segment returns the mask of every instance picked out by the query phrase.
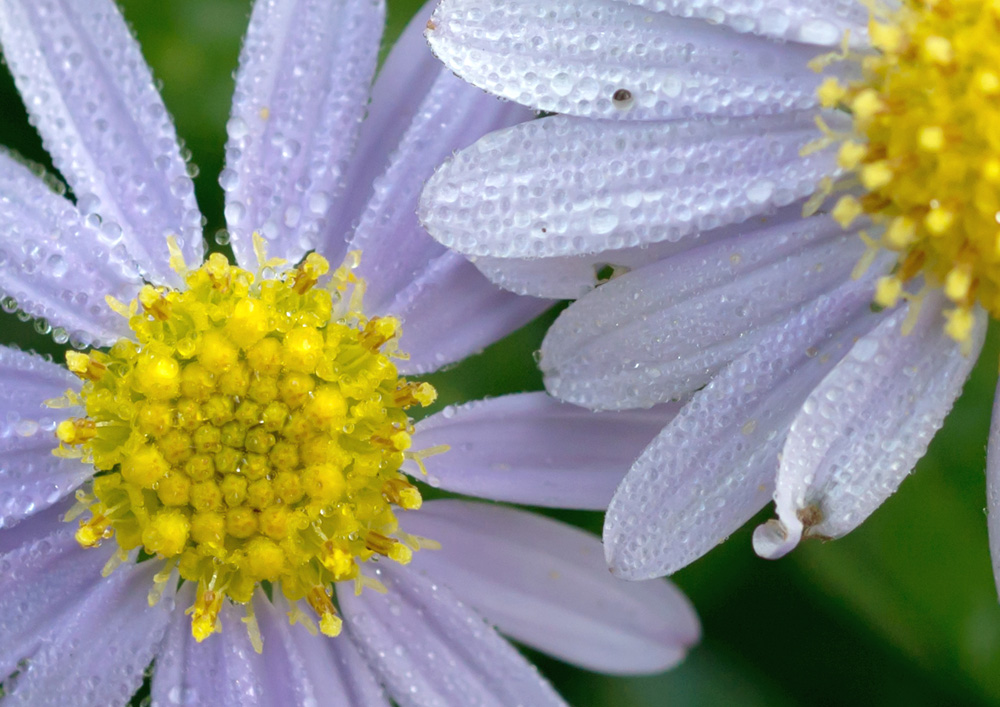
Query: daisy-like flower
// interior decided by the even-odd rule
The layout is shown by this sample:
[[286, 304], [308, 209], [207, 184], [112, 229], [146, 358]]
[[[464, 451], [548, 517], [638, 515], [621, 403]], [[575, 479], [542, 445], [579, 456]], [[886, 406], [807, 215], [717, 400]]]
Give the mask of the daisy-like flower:
[[[427, 29], [432, 48], [457, 74], [489, 91], [537, 109], [564, 113], [486, 136], [437, 173], [424, 192], [421, 216], [434, 237], [471, 257], [493, 280], [516, 292], [579, 299], [560, 316], [543, 342], [541, 364], [549, 391], [559, 398], [599, 409], [641, 408], [677, 398], [688, 402], [638, 458], [610, 504], [603, 537], [613, 571], [630, 579], [669, 574], [713, 548], [774, 498], [778, 517], [754, 532], [754, 548], [765, 557], [780, 557], [806, 536], [836, 538], [855, 528], [896, 489], [921, 456], [955, 400], [980, 350], [988, 317], [1000, 315], [1000, 146], [994, 129], [1000, 116], [1000, 9], [982, 0], [824, 1], [665, 0], [443, 0]], [[993, 563], [1000, 571], [1000, 464], [994, 428], [988, 469]]]
[[494, 629], [581, 666], [619, 673], [658, 671], [678, 661], [700, 630], [686, 599], [669, 583], [627, 586], [607, 575], [597, 539], [568, 526], [512, 508], [457, 500], [424, 502], [404, 471], [435, 486], [493, 499], [549, 506], [601, 508], [628, 464], [621, 448], [637, 453], [677, 408], [620, 415], [591, 415], [532, 392], [449, 409], [414, 425], [408, 412], [435, 399], [432, 386], [409, 378], [466, 356], [535, 316], [547, 302], [505, 293], [420, 230], [414, 211], [419, 187], [437, 161], [486, 132], [530, 117], [529, 111], [488, 97], [443, 71], [422, 43], [427, 12], [401, 38], [372, 88], [385, 6], [371, 0], [272, 0], [255, 3], [240, 61], [223, 174], [227, 223], [239, 266], [216, 254], [202, 262], [201, 218], [175, 132], [137, 45], [112, 0], [11, 0], [0, 3], [0, 43], [30, 114], [75, 199], [60, 194], [55, 181], [7, 154], [0, 155], [0, 287], [26, 311], [49, 322], [75, 346], [63, 367], [33, 354], [0, 348], [6, 414], [0, 442], [0, 682], [5, 704], [123, 704], [137, 690], [150, 663], [153, 704], [473, 704], [560, 704], [557, 694]]

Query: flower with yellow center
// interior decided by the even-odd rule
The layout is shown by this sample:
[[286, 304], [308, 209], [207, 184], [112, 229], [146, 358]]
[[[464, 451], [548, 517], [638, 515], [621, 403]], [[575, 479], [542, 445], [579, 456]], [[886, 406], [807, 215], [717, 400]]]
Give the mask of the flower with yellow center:
[[329, 636], [339, 635], [341, 624], [329, 596], [332, 583], [360, 579], [359, 565], [379, 555], [406, 565], [422, 541], [400, 533], [394, 507], [412, 511], [421, 507], [421, 494], [399, 470], [406, 455], [420, 461], [422, 454], [409, 452], [411, 425], [406, 409], [434, 402], [434, 388], [400, 378], [390, 356], [399, 334], [399, 321], [389, 317], [365, 319], [353, 294], [356, 284], [348, 262], [325, 284], [329, 263], [316, 253], [276, 278], [261, 278], [261, 270], [283, 264], [266, 258], [259, 235], [260, 268], [257, 275], [228, 264], [223, 256], [214, 253], [203, 266], [189, 272], [178, 262], [186, 287], [179, 291], [144, 286], [130, 308], [115, 302], [135, 336], [116, 341], [107, 352], [67, 353], [68, 368], [84, 381], [82, 390], [52, 404], [82, 406], [87, 416], [63, 421], [57, 429], [60, 456], [77, 457], [94, 466], [98, 476], [76, 496], [89, 513], [75, 534], [83, 547], [94, 547], [114, 535], [122, 562], [134, 548], [167, 561], [160, 583], [176, 568], [181, 578], [197, 586], [191, 632], [199, 642], [218, 629], [218, 614], [223, 598], [247, 605], [260, 582], [272, 582], [290, 602], [305, 599], [318, 615], [320, 630]]
[[[136, 44], [113, 0], [0, 2], [0, 47], [72, 201], [57, 180], [7, 154], [0, 154], [0, 286], [8, 295], [3, 304], [45, 319], [58, 342], [72, 344], [63, 364], [0, 346], [0, 378], [6, 409], [0, 432], [0, 684], [5, 705], [125, 705], [147, 677], [156, 704], [379, 704], [506, 703], [559, 705], [559, 696], [492, 626], [580, 666], [614, 672], [655, 672], [677, 661], [698, 635], [698, 623], [684, 597], [669, 584], [626, 588], [605, 573], [598, 538], [520, 510], [458, 500], [422, 501], [418, 482], [498, 500], [583, 508], [603, 508], [631, 456], [673, 408], [622, 418], [591, 415], [537, 393], [496, 398], [414, 421], [409, 416], [434, 398], [434, 388], [413, 378], [465, 357], [535, 316], [548, 302], [502, 292], [420, 230], [414, 215], [416, 194], [434, 163], [484, 132], [530, 117], [530, 111], [497, 102], [457, 80], [431, 58], [420, 35], [429, 10], [406, 31], [372, 87], [385, 9], [371, 0], [268, 1], [255, 3], [239, 65], [223, 174], [227, 233], [236, 258], [202, 254], [202, 219], [172, 123]], [[637, 436], [628, 423], [647, 421]]]
[[[442, 0], [426, 31], [432, 50], [460, 76], [480, 87], [538, 110], [563, 113], [485, 136], [436, 172], [423, 192], [419, 215], [435, 239], [464, 253], [496, 283], [519, 293], [579, 299], [556, 320], [541, 348], [546, 387], [555, 397], [597, 409], [643, 408], [666, 401], [691, 398], [637, 460], [609, 506], [604, 532], [607, 559], [616, 575], [641, 578], [672, 573], [712, 549], [774, 498], [779, 518], [756, 529], [754, 544], [761, 556], [780, 557], [806, 536], [840, 537], [856, 527], [900, 486], [945, 418], [981, 348], [988, 319], [1000, 314], [1000, 6], [987, 0], [801, 0], [669, 0], [579, 0]], [[1000, 576], [1000, 429], [996, 423], [988, 463], [994, 564]]]

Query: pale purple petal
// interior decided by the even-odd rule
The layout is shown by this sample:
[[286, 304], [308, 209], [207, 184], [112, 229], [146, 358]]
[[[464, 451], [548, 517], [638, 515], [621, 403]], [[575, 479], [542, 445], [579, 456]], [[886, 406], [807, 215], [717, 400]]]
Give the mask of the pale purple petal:
[[804, 535], [837, 539], [854, 529], [893, 493], [924, 453], [959, 394], [983, 344], [988, 318], [979, 308], [966, 355], [944, 331], [944, 295], [938, 292], [926, 296], [912, 330], [903, 331], [908, 308], [902, 308], [853, 345], [849, 353], [811, 393], [794, 420], [782, 453], [774, 499], [779, 520], [760, 525], [754, 534], [754, 547], [760, 555], [774, 559], [788, 553]]
[[368, 112], [361, 126], [354, 155], [347, 166], [342, 190], [330, 210], [325, 241], [317, 250], [333, 262], [342, 258], [350, 235], [373, 194], [373, 182], [388, 167], [390, 158], [440, 73], [441, 65], [427, 48], [422, 32], [437, 0], [429, 0], [409, 22], [379, 70], [372, 89]]
[[6, 0], [0, 4], [0, 42], [19, 91], [53, 161], [74, 192], [81, 213], [97, 215], [107, 247], [124, 247], [143, 273], [158, 283], [181, 284], [178, 276], [168, 266], [167, 236], [175, 235], [189, 264], [200, 263], [202, 252], [201, 217], [171, 121], [136, 42], [112, 0]]
[[492, 284], [472, 265], [461, 256], [451, 251], [446, 251], [425, 266], [417, 278], [397, 296], [387, 312], [402, 319], [403, 325], [400, 348], [410, 359], [398, 361], [397, 366], [402, 374], [409, 375], [433, 371], [478, 352], [529, 322], [552, 305], [552, 301], [516, 295], [502, 290]]
[[623, 1], [657, 11], [685, 17], [695, 17], [711, 23], [724, 25], [740, 33], [751, 32], [780, 40], [796, 41], [823, 46], [837, 45], [841, 42], [845, 32], [849, 32], [852, 44], [864, 45], [867, 39], [868, 9], [864, 3], [851, 0], [769, 0], [762, 2], [753, 0], [635, 0]]
[[802, 202], [799, 201], [778, 210], [773, 214], [703, 232], [679, 241], [665, 241], [626, 248], [606, 250], [596, 253], [538, 258], [496, 258], [485, 256], [473, 256], [469, 258], [486, 277], [499, 286], [514, 293], [559, 299], [578, 299], [609, 280], [618, 277], [642, 266], [672, 257], [694, 248], [739, 236], [749, 230], [797, 222], [802, 219]]
[[47, 508], [72, 491], [93, 473], [93, 468], [78, 460], [56, 457], [51, 453], [58, 444], [54, 429], [59, 422], [78, 410], [48, 408], [44, 401], [62, 396], [68, 389], [79, 390], [79, 380], [66, 369], [36, 355], [0, 346], [0, 388], [4, 389], [5, 411], [0, 424], [0, 529], [31, 514]]
[[[726, 115], [756, 115], [806, 109], [816, 104], [815, 89], [820, 77], [806, 66], [818, 48], [799, 44], [771, 42], [751, 35], [744, 36], [697, 19], [682, 18], [631, 4], [601, 0], [505, 0], [443, 0], [428, 26], [427, 38], [433, 50], [457, 75], [494, 94], [542, 110], [593, 118], [641, 120], [683, 118], [699, 112]], [[630, 93], [627, 99], [614, 98], [621, 89]]]
[[[260, 596], [255, 602], [255, 610], [264, 643], [264, 655], [267, 661], [265, 676], [271, 701], [277, 707], [288, 704], [309, 705], [362, 705], [366, 707], [388, 706], [389, 702], [370, 667], [360, 654], [347, 632], [336, 638], [311, 634], [301, 625], [292, 626], [287, 618], [288, 604], [279, 594], [275, 605]], [[284, 701], [277, 701], [277, 695], [283, 695]]]
[[0, 530], [0, 557], [15, 550], [26, 544], [33, 543], [40, 538], [52, 534], [61, 529], [65, 529], [63, 518], [68, 504], [55, 504], [47, 508], [34, 513], [14, 525], [8, 526]]
[[768, 213], [811, 194], [820, 179], [836, 171], [834, 157], [828, 150], [801, 157], [799, 149], [819, 135], [809, 111], [792, 115], [663, 123], [621, 123], [556, 116], [530, 122], [487, 135], [437, 170], [422, 194], [419, 214], [433, 237], [464, 254], [519, 258], [565, 256], [681, 239], [692, 234]]
[[327, 224], [327, 214], [338, 191], [342, 190], [345, 171], [366, 106], [384, 21], [384, 4], [379, 0], [282, 0], [255, 3], [241, 54], [231, 117], [228, 124], [227, 165], [219, 180], [227, 193], [225, 214], [237, 259], [245, 268], [257, 266], [250, 234], [257, 231], [269, 244], [269, 255], [295, 262], [320, 243]]
[[383, 566], [374, 575], [389, 591], [385, 595], [369, 590], [356, 597], [350, 589], [337, 594], [347, 627], [362, 653], [380, 676], [389, 694], [401, 707], [472, 704], [488, 707], [508, 705], [564, 705], [563, 701], [524, 658], [473, 611], [464, 605], [446, 588], [404, 568]]
[[241, 622], [242, 612], [226, 600], [219, 615], [223, 625], [221, 633], [213, 634], [201, 643], [196, 642], [192, 634], [190, 617], [183, 610], [194, 603], [194, 586], [187, 582], [179, 591], [162, 646], [158, 654], [151, 684], [152, 707], [212, 705], [222, 707], [239, 707], [243, 705], [273, 705], [279, 707], [279, 703], [267, 702], [261, 681], [267, 677], [268, 667], [263, 656], [256, 653]]
[[673, 584], [663, 581], [630, 583], [617, 580], [608, 573], [599, 539], [573, 527], [531, 513], [498, 506], [452, 500], [427, 502], [420, 512], [405, 517], [404, 530], [440, 542], [441, 550], [423, 550], [416, 554], [413, 565], [434, 580], [447, 583], [460, 599], [470, 604], [501, 631], [523, 643], [584, 668], [606, 673], [631, 674], [658, 672], [677, 664], [700, 636], [699, 622], [689, 602]]
[[420, 224], [415, 213], [417, 200], [424, 182], [431, 176], [435, 167], [456, 150], [467, 147], [482, 135], [533, 118], [532, 112], [515, 104], [502, 102], [461, 81], [443, 67], [437, 67], [436, 79], [413, 116], [413, 120], [392, 157], [390, 166], [376, 181], [373, 195], [362, 216], [349, 248], [362, 250], [361, 263], [357, 272], [367, 280], [366, 307], [374, 311], [394, 312], [399, 305], [395, 301], [411, 283], [422, 278], [426, 270], [434, 268], [434, 261], [445, 252], [445, 248], [429, 237]]
[[994, 400], [987, 453], [986, 485], [987, 497], [987, 519], [990, 551], [995, 582], [1000, 592], [1000, 382]]
[[540, 365], [548, 391], [560, 399], [597, 409], [622, 409], [641, 407], [678, 398], [704, 386], [724, 366], [758, 342], [770, 325], [788, 318], [799, 307], [845, 282], [864, 252], [864, 243], [855, 233], [845, 233], [835, 221], [827, 217], [799, 218], [761, 227], [756, 224], [745, 224], [746, 232], [640, 268], [611, 281], [569, 306], [554, 323], [542, 344]]
[[71, 202], [56, 193], [28, 167], [7, 154], [0, 152], [0, 268], [0, 290], [16, 300], [21, 309], [61, 329], [82, 345], [108, 345], [129, 332], [126, 319], [115, 313], [106, 305], [105, 296], [110, 295], [124, 301], [133, 299], [142, 283], [125, 253], [103, 240], [99, 230], [88, 226]]
[[[129, 563], [120, 567], [107, 578], [101, 578], [98, 568], [89, 568], [84, 575], [89, 585], [78, 602], [63, 607], [51, 629], [38, 639], [37, 647], [16, 676], [4, 682], [4, 704], [62, 707], [70, 694], [75, 705], [101, 707], [126, 704], [141, 684], [144, 674], [165, 631], [173, 604], [173, 592], [169, 590], [157, 606], [149, 607], [147, 596], [160, 563], [149, 562], [138, 565]], [[59, 580], [57, 576], [48, 576], [30, 587], [36, 595], [48, 593]], [[86, 550], [76, 547], [76, 554], [87, 554]]]
[[554, 400], [543, 393], [525, 393], [499, 397], [447, 408], [417, 424], [412, 447], [417, 450], [447, 444], [450, 450], [427, 460], [428, 478], [414, 472], [414, 477], [451, 492], [509, 502], [543, 506], [604, 510], [628, 468], [660, 430], [676, 415], [680, 404], [669, 404], [646, 410], [598, 413]]
[[59, 522], [57, 514], [50, 511], [25, 521], [11, 530], [0, 531], [0, 541], [6, 545], [0, 557], [0, 679], [6, 679], [17, 667], [19, 661], [32, 655], [38, 650], [44, 638], [61, 625], [65, 613], [74, 611], [78, 603], [84, 601], [92, 587], [101, 580], [100, 571], [110, 555], [110, 549], [85, 552], [74, 539], [75, 525]]
[[784, 322], [772, 325], [764, 338], [726, 368], [701, 390], [640, 457], [617, 491], [609, 507], [604, 528], [605, 549], [612, 571], [623, 578], [640, 579], [674, 573], [721, 542], [766, 504], [773, 491], [778, 453], [794, 415], [811, 391], [858, 338], [877, 324], [880, 316], [870, 312], [872, 277], [848, 282], [833, 294], [821, 297]]

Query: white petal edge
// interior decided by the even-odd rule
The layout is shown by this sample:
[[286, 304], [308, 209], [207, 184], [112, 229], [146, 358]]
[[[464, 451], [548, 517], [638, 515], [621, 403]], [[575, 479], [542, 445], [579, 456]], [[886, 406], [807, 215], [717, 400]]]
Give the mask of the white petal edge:
[[760, 556], [775, 559], [794, 549], [803, 536], [840, 538], [858, 526], [895, 491], [924, 453], [962, 388], [982, 346], [989, 317], [980, 309], [975, 310], [975, 321], [966, 352], [944, 332], [943, 295], [935, 293], [925, 298], [912, 329], [903, 330], [908, 308], [902, 308], [856, 342], [849, 353], [811, 393], [796, 416], [783, 449], [774, 496], [778, 519], [759, 526], [754, 533], [754, 548]]

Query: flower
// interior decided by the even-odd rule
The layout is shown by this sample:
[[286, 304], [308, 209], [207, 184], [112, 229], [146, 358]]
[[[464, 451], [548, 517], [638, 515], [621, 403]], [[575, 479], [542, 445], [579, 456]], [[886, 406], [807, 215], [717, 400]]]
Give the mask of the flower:
[[319, 704], [561, 703], [555, 692], [493, 628], [581, 666], [621, 673], [661, 670], [679, 660], [700, 632], [690, 605], [672, 585], [622, 586], [605, 572], [597, 539], [563, 524], [511, 508], [459, 500], [426, 501], [410, 478], [488, 498], [554, 506], [602, 508], [626, 465], [612, 440], [638, 451], [672, 410], [598, 417], [533, 392], [447, 409], [414, 425], [407, 412], [434, 400], [434, 387], [410, 378], [466, 356], [530, 319], [549, 303], [499, 291], [462, 259], [423, 235], [413, 213], [417, 192], [435, 161], [490, 129], [524, 120], [528, 112], [483, 96], [438, 67], [419, 36], [428, 12], [405, 32], [370, 90], [384, 18], [383, 4], [369, 0], [268, 1], [255, 3], [237, 74], [225, 168], [226, 220], [239, 266], [214, 253], [202, 263], [201, 218], [175, 132], [137, 45], [112, 0], [43, 0], [0, 5], [0, 44], [42, 140], [75, 196], [75, 203], [52, 188], [57, 182], [8, 154], [0, 155], [0, 286], [23, 310], [54, 324], [57, 337], [75, 343], [64, 368], [31, 353], [0, 347], [0, 372], [8, 407], [0, 441], [0, 673], [5, 704], [126, 704], [152, 662], [151, 692], [155, 704]]
[[[945, 418], [979, 353], [989, 315], [997, 317], [1000, 146], [995, 138], [998, 10], [981, 1], [881, 3], [712, 0], [667, 2], [443, 0], [427, 29], [432, 49], [455, 73], [492, 92], [543, 111], [564, 113], [488, 135], [443, 167], [424, 189], [420, 216], [434, 238], [466, 254], [496, 282], [516, 292], [577, 299], [552, 326], [540, 351], [547, 389], [558, 398], [600, 409], [642, 408], [674, 398], [688, 402], [638, 458], [609, 506], [603, 537], [612, 571], [632, 579], [669, 574], [712, 549], [774, 498], [778, 518], [757, 528], [753, 546], [765, 558], [785, 555], [805, 536], [838, 538], [860, 525], [904, 480]], [[988, 463], [994, 565], [1000, 580], [999, 457], [993, 446]]]

